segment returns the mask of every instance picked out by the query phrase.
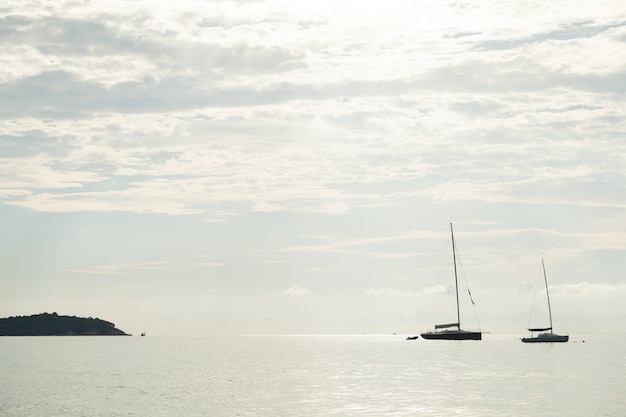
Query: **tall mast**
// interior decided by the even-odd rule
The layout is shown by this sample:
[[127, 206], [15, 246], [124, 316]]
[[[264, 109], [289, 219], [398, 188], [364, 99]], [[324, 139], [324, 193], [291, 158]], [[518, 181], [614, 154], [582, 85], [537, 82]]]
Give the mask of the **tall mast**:
[[542, 265], [546, 290], [548, 305], [549, 312], [550, 326], [550, 331], [552, 334], [552, 329], [553, 325], [552, 322], [551, 309], [549, 293], [546, 275], [545, 269], [545, 265], [542, 257]]
[[[457, 313], [457, 322], [459, 330], [460, 330], [460, 317], [459, 300], [458, 287], [457, 270], [455, 250], [455, 244], [453, 232], [452, 223], [450, 223], [452, 243], [453, 255], [454, 266], [455, 284], [456, 299]], [[544, 273], [545, 275], [545, 271], [544, 269]]]

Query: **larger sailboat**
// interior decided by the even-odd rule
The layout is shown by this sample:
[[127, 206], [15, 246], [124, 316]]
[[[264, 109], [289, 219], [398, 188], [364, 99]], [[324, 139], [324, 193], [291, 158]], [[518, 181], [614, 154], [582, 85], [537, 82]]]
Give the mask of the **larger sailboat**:
[[[553, 328], [549, 293], [544, 262], [542, 258], [542, 266], [547, 300], [550, 325], [549, 327], [531, 328], [527, 328], [531, 333], [531, 337], [521, 338], [522, 342], [529, 343], [542, 343], [565, 342], [569, 341], [569, 335], [560, 335], [553, 333]], [[534, 332], [546, 332], [544, 333], [540, 333], [535, 337]]]
[[450, 223], [454, 269], [455, 284], [456, 304], [457, 321], [455, 323], [439, 324], [435, 324], [435, 329], [421, 334], [421, 337], [428, 340], [482, 340], [482, 333], [479, 331], [470, 331], [461, 329], [459, 301], [458, 280], [457, 271], [456, 248], [453, 231], [452, 223]]

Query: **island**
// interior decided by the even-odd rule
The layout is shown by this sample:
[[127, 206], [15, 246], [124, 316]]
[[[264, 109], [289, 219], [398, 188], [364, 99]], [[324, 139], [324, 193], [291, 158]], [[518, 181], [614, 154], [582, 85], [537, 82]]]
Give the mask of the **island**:
[[73, 316], [58, 315], [55, 311], [54, 313], [45, 313], [28, 316], [19, 316], [4, 318], [0, 318], [0, 336], [99, 336], [103, 335], [108, 336], [131, 336], [120, 329], [117, 329], [113, 323], [97, 318], [84, 318]]

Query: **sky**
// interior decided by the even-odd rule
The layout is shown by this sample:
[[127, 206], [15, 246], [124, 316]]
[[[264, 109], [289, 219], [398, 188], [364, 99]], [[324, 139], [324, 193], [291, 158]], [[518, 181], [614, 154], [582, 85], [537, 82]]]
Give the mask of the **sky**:
[[48, 312], [106, 319], [128, 333], [159, 335], [394, 333], [416, 334], [448, 319], [438, 306], [448, 305], [455, 282], [442, 272], [451, 268], [450, 222], [454, 227], [461, 283], [469, 283], [476, 314], [462, 311], [462, 323], [486, 332], [524, 335], [543, 307], [541, 259], [545, 261], [556, 333], [626, 332], [626, 5], [621, 1], [371, 1], [234, 0], [230, 1], [5, 1], [0, 4], [0, 317]]

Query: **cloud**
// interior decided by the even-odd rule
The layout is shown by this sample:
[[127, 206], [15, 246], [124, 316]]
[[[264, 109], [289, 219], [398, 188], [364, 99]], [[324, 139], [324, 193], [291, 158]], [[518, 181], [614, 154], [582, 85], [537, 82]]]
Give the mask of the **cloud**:
[[618, 283], [602, 283], [604, 282], [591, 283], [584, 281], [584, 282], [560, 284], [561, 285], [549, 285], [551, 295], [565, 297], [588, 297], [617, 296], [626, 294], [626, 283], [622, 282]]
[[378, 288], [371, 288], [365, 291], [365, 294], [371, 296], [392, 296], [413, 297], [425, 295], [440, 294], [446, 294], [447, 292], [445, 286], [441, 285], [434, 285], [436, 286], [427, 287], [418, 292], [408, 291], [402, 291], [395, 288], [383, 286]]
[[[298, 246], [294, 246], [281, 249], [281, 251], [290, 252], [336, 252], [340, 253], [360, 251], [364, 251], [358, 248], [383, 244], [414, 239], [431, 239], [440, 236], [430, 231], [412, 231], [410, 232], [401, 232], [395, 235], [353, 238], [349, 239], [338, 239], [332, 242], [314, 245]], [[412, 256], [408, 253], [372, 253], [373, 257], [403, 258]]]
[[159, 205], [156, 201], [159, 197], [155, 194], [143, 194], [140, 189], [131, 189], [124, 191], [117, 191], [70, 193], [41, 193], [27, 196], [7, 203], [19, 207], [28, 208], [39, 211], [52, 212], [123, 212], [146, 213], [156, 213], [174, 215], [186, 215], [198, 213], [199, 211], [186, 207], [183, 203], [170, 199], [163, 200]]
[[[405, 14], [387, 10], [378, 19], [349, 13], [338, 21], [326, 7], [314, 8], [315, 18], [291, 7], [275, 15], [261, 4], [180, 5], [152, 14], [144, 3], [136, 7], [120, 4], [110, 10], [75, 9], [65, 18], [43, 15], [4, 16], [7, 52], [21, 44], [31, 56], [19, 73], [9, 73], [0, 85], [0, 113], [12, 121], [1, 128], [3, 155], [22, 155], [4, 159], [8, 190], [1, 191], [8, 203], [41, 211], [111, 211], [116, 199], [134, 202], [116, 206], [132, 212], [187, 214], [220, 210], [233, 203], [261, 212], [295, 211], [336, 215], [349, 213], [355, 207], [390, 205], [415, 196], [436, 202], [475, 201], [502, 203], [537, 202], [624, 207], [619, 198], [602, 192], [603, 200], [568, 194], [568, 190], [609, 188], [619, 182], [624, 144], [609, 139], [620, 127], [620, 102], [606, 92], [619, 95], [623, 81], [617, 54], [594, 54], [600, 43], [616, 51], [623, 41], [623, 20], [595, 11], [582, 22], [575, 12], [556, 23], [549, 19], [524, 26], [516, 15], [501, 16], [512, 24], [496, 33], [478, 17], [486, 11], [474, 5], [466, 10], [476, 27], [451, 31], [446, 18], [461, 19], [457, 7], [431, 5], [427, 12], [442, 19], [425, 22], [429, 30], [397, 34], [392, 49], [380, 35], [388, 29], [383, 20], [402, 21], [420, 9], [410, 6]], [[574, 70], [574, 63], [560, 67], [548, 61], [561, 62], [560, 48], [596, 55], [593, 66]], [[486, 48], [486, 39], [509, 40], [508, 48]], [[606, 138], [600, 143], [587, 140], [581, 129]], [[430, 45], [431, 53], [417, 54], [409, 45]], [[73, 190], [37, 195], [44, 188], [69, 188]], [[122, 12], [128, 6], [136, 17], [131, 26]], [[372, 33], [358, 34], [358, 28], [373, 24]], [[185, 7], [199, 7], [193, 19]], [[40, 34], [43, 26], [52, 28], [50, 36]], [[599, 160], [607, 165], [603, 172], [596, 168]], [[252, 17], [252, 9], [268, 18]]]
[[433, 294], [446, 294], [448, 291], [445, 286], [441, 285], [434, 285], [436, 286], [427, 287], [423, 289], [421, 293], [426, 295]]
[[130, 274], [138, 271], [151, 270], [159, 270], [167, 268], [167, 263], [162, 261], [147, 261], [149, 262], [144, 262], [120, 264], [116, 264], [100, 265], [83, 268], [66, 269], [70, 272], [83, 274], [106, 275]]
[[307, 288], [303, 287], [295, 286], [293, 286], [283, 291], [281, 294], [287, 296], [303, 296], [308, 295], [311, 293], [310, 292]]
[[371, 288], [365, 291], [365, 294], [372, 296], [409, 296], [413, 293], [406, 293], [394, 288], [386, 287], [380, 287], [375, 289]]

